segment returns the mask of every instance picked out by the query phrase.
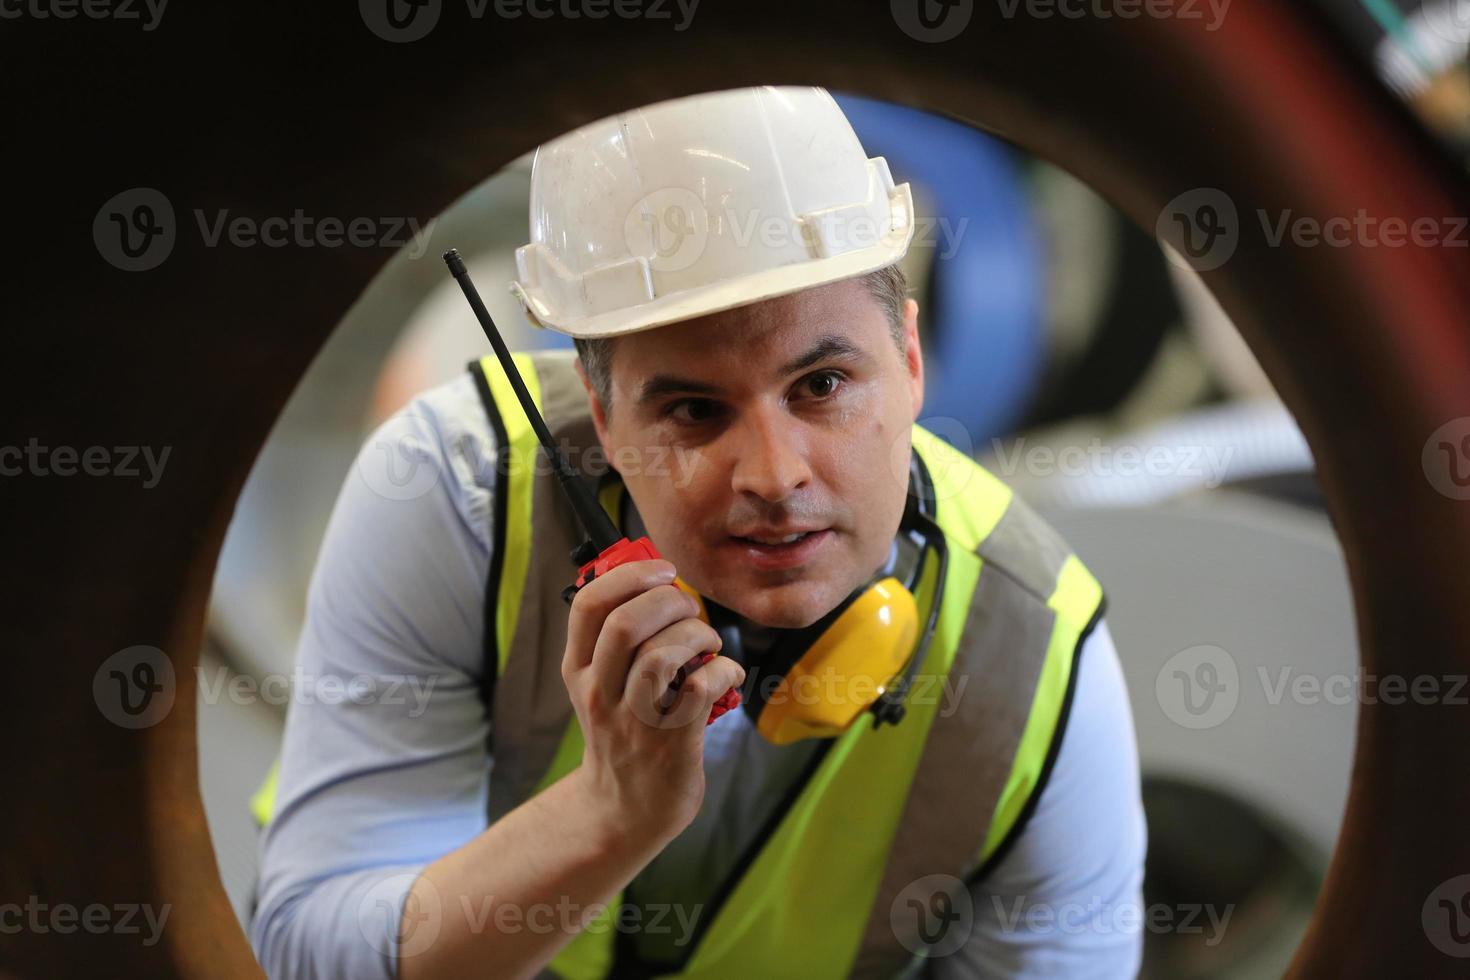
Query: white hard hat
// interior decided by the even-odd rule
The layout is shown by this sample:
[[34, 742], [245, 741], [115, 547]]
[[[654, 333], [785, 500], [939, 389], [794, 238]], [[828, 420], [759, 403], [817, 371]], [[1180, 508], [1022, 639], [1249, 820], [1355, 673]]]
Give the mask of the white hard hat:
[[885, 159], [867, 157], [855, 133], [831, 95], [821, 88], [761, 87], [706, 94], [659, 103], [592, 123], [539, 147], [533, 160], [530, 199], [531, 242], [516, 250], [517, 279], [510, 285], [534, 323], [579, 338], [605, 337], [647, 329], [866, 273], [898, 261], [907, 250], [915, 227], [909, 184], [895, 186]]

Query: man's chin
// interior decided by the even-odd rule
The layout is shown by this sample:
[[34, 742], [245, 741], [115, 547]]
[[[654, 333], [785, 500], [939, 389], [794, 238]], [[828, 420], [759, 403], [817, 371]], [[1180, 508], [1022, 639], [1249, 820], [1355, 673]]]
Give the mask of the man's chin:
[[802, 582], [776, 587], [757, 587], [743, 590], [728, 602], [717, 597], [717, 601], [746, 619], [758, 625], [783, 629], [799, 629], [810, 625], [823, 617], [840, 602], [841, 597], [831, 597], [829, 589], [817, 583]]

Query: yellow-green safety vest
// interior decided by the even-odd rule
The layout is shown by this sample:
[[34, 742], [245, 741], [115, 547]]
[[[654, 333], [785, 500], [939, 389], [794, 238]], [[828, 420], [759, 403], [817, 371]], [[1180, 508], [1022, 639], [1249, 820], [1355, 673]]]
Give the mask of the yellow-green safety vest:
[[[773, 976], [892, 978], [904, 972], [931, 939], [914, 909], [929, 907], [939, 892], [982, 879], [1008, 851], [1034, 808], [1061, 743], [1082, 643], [1104, 613], [1106, 601], [1099, 583], [1053, 529], [993, 475], [918, 424], [911, 438], [934, 483], [938, 523], [948, 545], [948, 564], [934, 636], [900, 724], [877, 728], [863, 720], [821, 746], [772, 821], [773, 831], [740, 861], [701, 914], [681, 964], [640, 964], [626, 933], [616, 928], [622, 893], [554, 958], [541, 976], [580, 980], [618, 976], [721, 978]], [[482, 684], [494, 756], [486, 823], [493, 822], [578, 767], [583, 737], [559, 672], [569, 612], [560, 594], [574, 572], [568, 556], [583, 535], [534, 434], [499, 361], [491, 355], [471, 366], [494, 432], [497, 458]], [[520, 373], [556, 441], [578, 461], [593, 460], [598, 443], [571, 350], [514, 354]], [[262, 825], [273, 815], [275, 768], [251, 804]], [[620, 513], [621, 482], [602, 479], [598, 498], [616, 522]], [[926, 611], [935, 589], [938, 562], [928, 562], [915, 595]], [[957, 708], [939, 697], [914, 694], [960, 689]]]

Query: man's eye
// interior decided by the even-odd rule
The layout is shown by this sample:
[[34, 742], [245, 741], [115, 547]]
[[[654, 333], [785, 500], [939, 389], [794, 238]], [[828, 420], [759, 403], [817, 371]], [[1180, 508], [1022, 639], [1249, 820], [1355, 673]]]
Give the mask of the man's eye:
[[813, 395], [818, 398], [826, 398], [835, 392], [843, 381], [842, 375], [835, 371], [824, 371], [812, 374], [804, 381]]
[[[685, 424], [696, 424], [711, 420], [717, 413], [717, 404], [707, 399], [684, 399], [670, 404], [664, 412], [665, 416]], [[689, 413], [685, 415], [678, 414], [684, 409], [688, 409]]]

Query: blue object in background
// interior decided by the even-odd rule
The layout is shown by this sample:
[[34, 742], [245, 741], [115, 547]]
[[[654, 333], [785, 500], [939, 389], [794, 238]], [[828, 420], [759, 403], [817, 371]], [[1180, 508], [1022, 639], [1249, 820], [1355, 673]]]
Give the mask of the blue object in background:
[[527, 331], [532, 339], [528, 344], [517, 349], [525, 350], [560, 349], [572, 349], [575, 345], [572, 337], [550, 329], [532, 329]]
[[[1007, 434], [1024, 412], [1044, 369], [1046, 345], [1043, 332], [1044, 268], [1040, 236], [1013, 153], [1005, 144], [963, 123], [892, 103], [833, 93], [869, 155], [885, 157], [896, 183], [908, 181], [924, 191], [933, 209], [934, 221], [919, 220], [914, 240], [936, 244], [927, 310], [919, 311], [924, 334], [926, 391], [921, 420], [965, 452], [983, 449], [993, 437]], [[972, 445], [958, 445], [967, 433]]]

